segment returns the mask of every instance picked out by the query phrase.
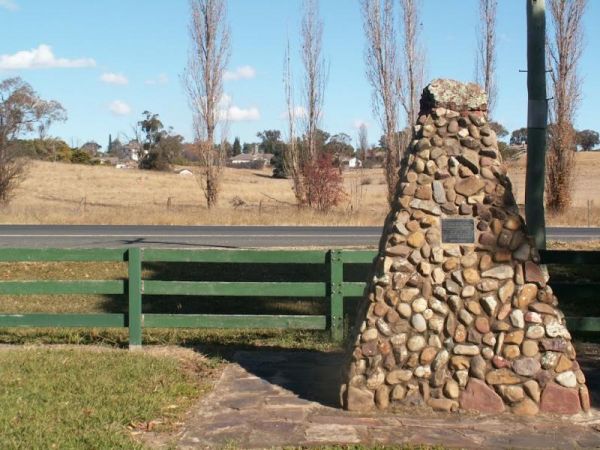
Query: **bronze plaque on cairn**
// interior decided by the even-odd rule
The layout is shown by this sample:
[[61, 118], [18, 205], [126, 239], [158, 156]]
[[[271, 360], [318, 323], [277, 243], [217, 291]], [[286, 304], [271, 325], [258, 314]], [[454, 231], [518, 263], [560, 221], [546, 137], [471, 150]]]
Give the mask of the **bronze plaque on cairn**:
[[474, 219], [451, 219], [447, 218], [441, 220], [442, 228], [442, 243], [452, 244], [450, 243], [463, 244], [475, 244]]

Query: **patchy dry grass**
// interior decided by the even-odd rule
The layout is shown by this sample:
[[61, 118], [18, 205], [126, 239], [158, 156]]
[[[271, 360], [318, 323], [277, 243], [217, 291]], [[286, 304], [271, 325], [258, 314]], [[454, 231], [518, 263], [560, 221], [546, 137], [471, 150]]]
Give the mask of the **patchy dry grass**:
[[[206, 208], [202, 191], [193, 176], [180, 176], [174, 173], [163, 173], [135, 170], [118, 170], [112, 167], [75, 165], [35, 161], [30, 164], [27, 178], [17, 190], [15, 200], [4, 209], [0, 222], [5, 223], [59, 224], [102, 224], [229, 225], [381, 225], [388, 210], [384, 177], [381, 169], [349, 170], [343, 173], [346, 197], [342, 204], [326, 214], [296, 207], [290, 180], [271, 179], [271, 170], [225, 169], [219, 207], [209, 212]], [[548, 223], [553, 225], [600, 226], [600, 203], [593, 205], [597, 192], [596, 181], [600, 172], [600, 154], [588, 152], [576, 154], [576, 176], [574, 185], [573, 206], [565, 215], [548, 217]], [[525, 157], [508, 165], [518, 203], [524, 203]]]
[[327, 224], [372, 225], [374, 215], [377, 223], [382, 223], [386, 212], [385, 186], [375, 183], [367, 186], [360, 183], [363, 178], [383, 179], [380, 170], [346, 172], [345, 187], [349, 195], [344, 203], [326, 215], [308, 209], [300, 210], [296, 207], [290, 180], [272, 179], [270, 169], [259, 170], [225, 169], [219, 207], [209, 212], [206, 208], [202, 191], [193, 176], [181, 176], [177, 174], [135, 170], [118, 170], [112, 167], [72, 165], [68, 164], [33, 161], [29, 167], [28, 176], [18, 189], [14, 200], [3, 212], [1, 222], [8, 223], [104, 224], [179, 224], [183, 225], [208, 224], [236, 225], [247, 224], [263, 225]]

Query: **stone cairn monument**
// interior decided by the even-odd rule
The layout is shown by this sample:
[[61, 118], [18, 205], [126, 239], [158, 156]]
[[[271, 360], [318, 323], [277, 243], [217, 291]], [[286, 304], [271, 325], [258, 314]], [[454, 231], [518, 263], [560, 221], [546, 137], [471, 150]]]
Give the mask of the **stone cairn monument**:
[[386, 221], [372, 278], [359, 311], [349, 362], [341, 391], [343, 407], [355, 411], [422, 406], [444, 411], [471, 410], [487, 413], [511, 412], [521, 415], [544, 413], [573, 414], [590, 409], [589, 395], [558, 301], [547, 284], [548, 277], [520, 216], [498, 148], [495, 133], [486, 122], [487, 96], [477, 85], [448, 80], [435, 80], [423, 91], [420, 116], [414, 128], [414, 138], [401, 164], [400, 179], [394, 203]]

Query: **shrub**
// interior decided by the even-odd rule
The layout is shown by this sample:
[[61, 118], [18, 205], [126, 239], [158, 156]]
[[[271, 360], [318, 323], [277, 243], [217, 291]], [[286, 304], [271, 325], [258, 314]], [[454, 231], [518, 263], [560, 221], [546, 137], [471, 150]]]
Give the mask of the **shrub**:
[[270, 163], [273, 168], [273, 178], [284, 179], [288, 177], [288, 174], [286, 169], [285, 158], [285, 150], [277, 148], [274, 153], [274, 155], [270, 162]]
[[246, 206], [246, 202], [240, 197], [239, 196], [235, 196], [230, 200], [230, 204], [235, 208]]
[[379, 168], [383, 166], [383, 164], [380, 160], [376, 159], [366, 159], [363, 163], [363, 168], [368, 169]]
[[75, 164], [90, 164], [92, 163], [92, 159], [89, 154], [85, 151], [77, 149], [76, 149], [72, 151], [71, 156], [71, 162]]
[[321, 154], [316, 161], [311, 161], [305, 168], [305, 176], [308, 190], [307, 195], [308, 205], [320, 211], [327, 211], [341, 202], [346, 195], [343, 188], [343, 178], [338, 168], [334, 167], [333, 162], [332, 155], [328, 154]]
[[265, 165], [265, 161], [263, 159], [259, 159], [257, 160], [251, 161], [249, 164], [250, 167], [248, 168], [252, 169], [259, 170], [263, 169]]
[[138, 165], [140, 169], [147, 170], [167, 171], [170, 170], [171, 166], [166, 154], [157, 148], [151, 150], [140, 160]]

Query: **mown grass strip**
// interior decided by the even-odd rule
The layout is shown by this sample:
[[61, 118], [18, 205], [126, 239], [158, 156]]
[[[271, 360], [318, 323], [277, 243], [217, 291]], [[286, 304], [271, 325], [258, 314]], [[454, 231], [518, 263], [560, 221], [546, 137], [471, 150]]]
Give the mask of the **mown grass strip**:
[[[209, 348], [216, 348], [217, 353], [242, 349], [250, 350], [266, 347], [285, 349], [300, 349], [322, 351], [340, 350], [342, 345], [330, 341], [328, 332], [321, 330], [246, 329], [226, 329], [146, 328], [143, 332], [143, 341], [145, 346], [158, 345], [175, 345], [189, 347], [201, 347], [204, 353]], [[104, 345], [125, 348], [128, 344], [128, 336], [127, 329], [111, 328], [0, 328], [0, 344], [39, 344]]]
[[134, 354], [124, 351], [18, 349], [0, 350], [0, 448], [141, 448], [132, 438], [126, 427], [156, 419], [171, 420], [182, 414], [199, 394], [200, 388], [194, 375], [183, 370], [174, 358]]

